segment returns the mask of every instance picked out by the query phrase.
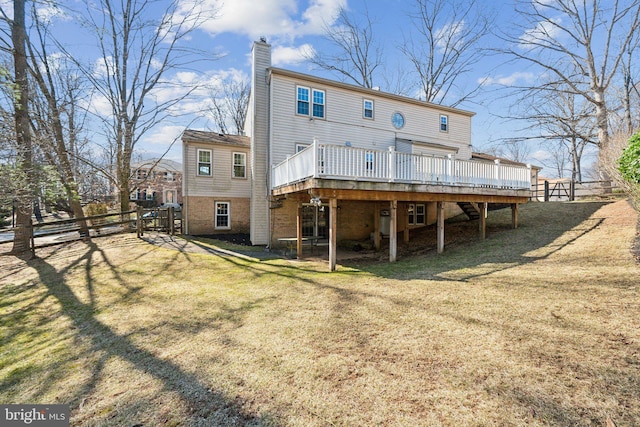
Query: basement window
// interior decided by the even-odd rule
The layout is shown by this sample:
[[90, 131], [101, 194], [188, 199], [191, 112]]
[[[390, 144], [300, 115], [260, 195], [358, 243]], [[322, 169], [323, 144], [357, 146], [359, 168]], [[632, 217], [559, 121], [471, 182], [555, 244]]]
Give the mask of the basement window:
[[215, 229], [230, 229], [230, 202], [216, 202], [215, 211]]
[[426, 221], [426, 210], [424, 204], [410, 204], [408, 210], [408, 221], [409, 225], [425, 225]]

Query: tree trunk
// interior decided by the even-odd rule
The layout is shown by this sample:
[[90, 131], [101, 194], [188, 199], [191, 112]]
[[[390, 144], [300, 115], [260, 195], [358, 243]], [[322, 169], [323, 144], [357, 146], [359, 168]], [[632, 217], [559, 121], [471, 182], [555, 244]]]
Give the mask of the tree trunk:
[[82, 237], [90, 237], [87, 221], [84, 214], [80, 200], [77, 197], [77, 191], [76, 196], [71, 198], [70, 199], [70, 206], [73, 213], [75, 217], [78, 221], [77, 224], [79, 227], [79, 232]]
[[12, 40], [14, 47], [13, 51], [15, 74], [15, 114], [14, 112], [18, 160], [18, 166], [26, 178], [26, 187], [17, 194], [17, 204], [16, 227], [13, 245], [11, 252], [17, 254], [30, 251], [32, 228], [31, 218], [33, 211], [33, 191], [32, 178], [33, 174], [32, 161], [32, 149], [28, 111], [28, 100], [29, 100], [26, 50], [25, 9], [25, 0], [14, 0], [14, 19], [12, 25]]
[[604, 89], [600, 87], [593, 90], [593, 93], [595, 101], [595, 113], [597, 130], [598, 142], [600, 148], [607, 147], [609, 141], [608, 116], [608, 110], [605, 101]]
[[604, 159], [602, 154], [607, 148], [609, 144], [608, 114], [608, 110], [605, 102], [604, 89], [600, 87], [596, 87], [593, 91], [595, 101], [595, 109], [596, 125], [598, 140], [599, 153], [598, 158], [599, 172], [600, 176], [603, 181], [609, 181], [610, 179], [609, 175], [607, 172], [607, 166], [604, 164], [606, 160]]

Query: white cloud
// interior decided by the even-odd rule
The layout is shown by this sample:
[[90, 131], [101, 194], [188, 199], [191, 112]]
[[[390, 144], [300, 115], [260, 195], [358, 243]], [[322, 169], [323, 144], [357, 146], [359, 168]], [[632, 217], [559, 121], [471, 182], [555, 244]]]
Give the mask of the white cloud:
[[448, 49], [461, 48], [465, 40], [461, 35], [465, 29], [465, 20], [449, 23], [435, 32], [436, 45], [442, 53]]
[[536, 78], [535, 74], [528, 72], [515, 72], [510, 75], [506, 76], [490, 77], [485, 77], [478, 80], [478, 83], [484, 86], [496, 85], [507, 86], [514, 86], [517, 84], [522, 84], [531, 82]]
[[[305, 11], [298, 8], [300, 2], [295, 0], [235, 0], [231, 1], [219, 0], [204, 0], [198, 8], [202, 11], [217, 11], [215, 18], [205, 20], [202, 29], [212, 34], [217, 34], [228, 32], [245, 35], [255, 41], [261, 36], [265, 36], [268, 40], [272, 38], [285, 37], [293, 39], [298, 36], [321, 33], [324, 23], [332, 23], [336, 17], [338, 9], [346, 4], [346, 0], [311, 0]], [[194, 0], [183, 0], [181, 9], [185, 11], [192, 7]]]
[[39, 20], [44, 23], [49, 23], [55, 18], [62, 19], [60, 20], [66, 21], [72, 19], [59, 7], [53, 3], [46, 3], [45, 6], [38, 7], [36, 11]]
[[520, 40], [519, 46], [524, 49], [532, 47], [541, 43], [544, 43], [550, 40], [555, 40], [561, 33], [559, 26], [561, 23], [561, 18], [556, 19], [550, 19], [546, 21], [542, 21], [537, 24], [535, 28], [530, 29], [524, 32], [524, 34], [520, 36], [519, 40]]
[[306, 34], [322, 34], [325, 24], [332, 24], [337, 16], [338, 12], [341, 7], [346, 7], [346, 0], [313, 0], [303, 14], [303, 21], [306, 32]]
[[112, 56], [108, 56], [106, 57], [100, 57], [94, 61], [93, 75], [96, 77], [107, 77], [109, 73], [109, 69], [114, 69], [114, 61]]
[[272, 51], [272, 63], [274, 66], [295, 65], [305, 62], [306, 56], [312, 56], [314, 52], [313, 47], [309, 44], [304, 44], [298, 47], [274, 47]]
[[181, 144], [177, 140], [185, 129], [184, 125], [166, 125], [162, 126], [156, 126], [151, 133], [147, 133], [141, 142], [146, 145], [161, 146], [168, 148], [171, 143]]
[[101, 95], [97, 95], [87, 99], [80, 100], [81, 105], [88, 110], [100, 117], [107, 118], [112, 117], [113, 110], [111, 103], [107, 97]]

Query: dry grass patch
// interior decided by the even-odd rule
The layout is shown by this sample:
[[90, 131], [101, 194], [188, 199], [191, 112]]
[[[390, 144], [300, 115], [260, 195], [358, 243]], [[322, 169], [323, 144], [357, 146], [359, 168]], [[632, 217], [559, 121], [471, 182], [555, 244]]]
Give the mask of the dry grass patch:
[[132, 237], [121, 236], [55, 248], [28, 263], [9, 257], [0, 258], [5, 278], [0, 279], [2, 346], [0, 358], [0, 401], [9, 402], [71, 403], [73, 425], [271, 425], [275, 426], [428, 425], [602, 425], [609, 415], [621, 426], [637, 424], [640, 419], [640, 303], [638, 284], [640, 269], [630, 253], [637, 217], [627, 203], [534, 203], [521, 208], [521, 228], [510, 231], [510, 212], [490, 213], [488, 240], [475, 242], [476, 223], [448, 224], [446, 253], [439, 256], [424, 246], [430, 235], [414, 236], [398, 264], [358, 261], [327, 274], [325, 264], [282, 260], [253, 261], [243, 258], [187, 253], [155, 247]]

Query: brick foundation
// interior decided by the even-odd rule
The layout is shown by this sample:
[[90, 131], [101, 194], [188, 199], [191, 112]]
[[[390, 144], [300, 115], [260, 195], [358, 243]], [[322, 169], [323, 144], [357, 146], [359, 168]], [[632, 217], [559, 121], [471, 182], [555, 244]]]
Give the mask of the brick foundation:
[[[250, 203], [250, 198], [224, 198], [208, 197], [190, 196], [185, 198], [184, 208], [188, 224], [188, 234], [193, 235], [243, 233], [249, 233], [250, 215], [249, 207]], [[231, 229], [219, 229], [215, 228], [215, 202], [230, 202], [230, 211]]]

